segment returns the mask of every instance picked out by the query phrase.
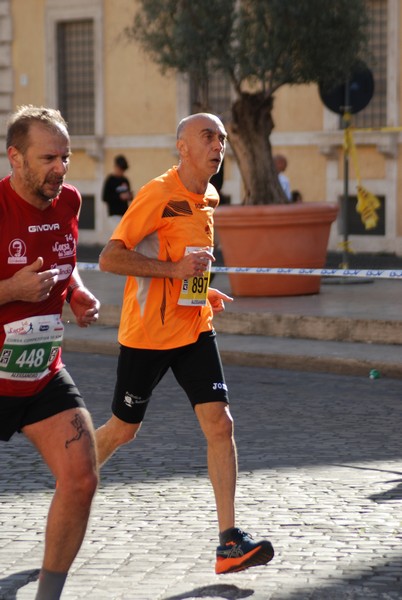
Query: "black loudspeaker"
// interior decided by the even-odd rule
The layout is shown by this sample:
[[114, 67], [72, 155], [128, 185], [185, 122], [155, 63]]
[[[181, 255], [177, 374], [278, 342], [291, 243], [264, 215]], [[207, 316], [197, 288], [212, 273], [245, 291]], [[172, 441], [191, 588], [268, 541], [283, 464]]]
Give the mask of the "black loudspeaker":
[[347, 82], [339, 85], [330, 90], [324, 89], [320, 84], [319, 89], [320, 96], [322, 101], [326, 107], [337, 114], [344, 115], [346, 107], [350, 113], [354, 114], [364, 109], [369, 103], [372, 98], [374, 91], [374, 81], [372, 72], [362, 60], [352, 72], [351, 76]]

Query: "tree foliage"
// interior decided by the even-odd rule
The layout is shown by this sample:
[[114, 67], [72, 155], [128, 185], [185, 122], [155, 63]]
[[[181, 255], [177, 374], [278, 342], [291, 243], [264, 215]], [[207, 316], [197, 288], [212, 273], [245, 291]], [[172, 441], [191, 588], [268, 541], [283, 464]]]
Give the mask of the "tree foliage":
[[[268, 188], [274, 186], [276, 197], [282, 196], [272, 176], [272, 168], [268, 170], [269, 182], [256, 182], [251, 179], [261, 179], [263, 172], [246, 174], [240, 163], [247, 160], [247, 146], [256, 141], [257, 129], [246, 132], [239, 121], [251, 109], [261, 131], [260, 135], [269, 135], [273, 125], [271, 115], [273, 94], [284, 84], [318, 83], [328, 89], [346, 80], [364, 51], [366, 16], [364, 0], [137, 0], [138, 9], [125, 34], [136, 40], [162, 71], [175, 70], [195, 78], [200, 86], [206, 89], [210, 74], [217, 71], [225, 73], [230, 79], [237, 96], [232, 108], [233, 123], [229, 131], [229, 138], [239, 162], [248, 196], [253, 193], [266, 194]], [[260, 144], [261, 160], [272, 163], [269, 145]], [[240, 139], [242, 148], [241, 157], [236, 150], [236, 144]]]
[[235, 88], [239, 92], [252, 85], [272, 95], [283, 84], [297, 84], [315, 82], [330, 85], [346, 80], [364, 47], [366, 18], [364, 0], [211, 0], [139, 0], [139, 9], [126, 33], [136, 39], [164, 72], [170, 69], [203, 77], [218, 69], [229, 75]]

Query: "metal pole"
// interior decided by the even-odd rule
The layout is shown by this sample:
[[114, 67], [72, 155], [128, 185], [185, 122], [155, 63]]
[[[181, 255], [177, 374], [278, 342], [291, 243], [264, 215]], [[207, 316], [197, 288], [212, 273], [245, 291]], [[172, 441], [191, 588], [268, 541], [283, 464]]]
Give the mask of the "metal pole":
[[[343, 242], [343, 260], [342, 267], [346, 269], [349, 268], [348, 234], [348, 215], [349, 193], [349, 149], [344, 147], [344, 189], [342, 207]], [[345, 130], [350, 124], [350, 96], [349, 81], [345, 81], [345, 89], [343, 113], [342, 117], [343, 121], [343, 129]]]

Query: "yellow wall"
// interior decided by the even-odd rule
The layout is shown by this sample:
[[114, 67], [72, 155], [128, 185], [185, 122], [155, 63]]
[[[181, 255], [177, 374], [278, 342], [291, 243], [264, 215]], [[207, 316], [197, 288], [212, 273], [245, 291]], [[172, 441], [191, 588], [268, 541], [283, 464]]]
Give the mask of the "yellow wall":
[[[179, 97], [180, 91], [176, 74], [162, 75], [156, 65], [131, 41], [124, 37], [123, 32], [132, 20], [137, 0], [101, 0], [88, 3], [82, 0], [82, 5], [97, 8], [101, 14], [102, 54], [100, 64], [103, 85], [97, 98], [100, 114], [98, 146], [94, 145], [95, 151], [86, 152], [72, 139], [73, 154], [69, 176], [80, 188], [80, 181], [86, 192], [96, 194], [97, 222], [101, 222], [104, 208], [100, 195], [103, 179], [112, 170], [114, 155], [121, 153], [126, 155], [131, 169], [126, 173], [136, 191], [144, 183], [177, 162], [174, 144], [174, 135], [180, 110], [185, 110], [185, 99]], [[337, 123], [328, 129], [328, 115], [325, 111], [316, 85], [282, 86], [275, 94], [273, 116], [274, 122], [273, 151], [284, 153], [288, 160], [288, 173], [292, 189], [300, 190], [305, 201], [335, 201], [342, 183], [343, 173], [342, 143]], [[47, 55], [46, 8], [51, 5], [61, 11], [72, 4], [79, 9], [80, 5], [76, 0], [64, 3], [47, 0], [10, 0], [12, 12], [12, 62], [14, 89], [13, 108], [25, 103], [42, 104], [47, 103], [47, 65], [56, 58]], [[397, 235], [402, 236], [402, 147], [398, 149], [396, 159], [392, 158], [392, 153], [384, 154], [375, 141], [365, 143], [357, 142], [359, 168], [364, 185], [372, 183], [394, 203], [393, 223], [397, 224]], [[225, 182], [230, 193], [242, 197], [241, 183], [229, 153], [225, 165]], [[402, 113], [402, 77], [397, 72], [398, 86], [395, 92], [399, 105], [394, 112], [398, 115]], [[321, 138], [323, 134], [335, 137], [329, 152], [322, 150]], [[396, 182], [389, 179], [393, 160], [397, 160]], [[402, 60], [402, 45], [399, 41], [397, 52], [400, 64]], [[402, 30], [402, 8], [399, 12], [399, 30]], [[352, 160], [350, 166], [350, 178], [355, 178]], [[402, 237], [399, 242], [402, 251]], [[336, 197], [326, 197], [329, 193]]]
[[156, 65], [140, 51], [135, 43], [127, 39], [122, 33], [129, 23], [134, 12], [133, 7], [133, 2], [125, 2], [122, 10], [116, 10], [115, 2], [105, 2], [104, 34], [105, 38], [104, 54], [105, 118], [105, 131], [111, 135], [146, 135], [175, 132], [176, 122], [176, 94], [175, 75], [166, 76], [162, 77]]
[[[377, 148], [373, 146], [369, 147], [368, 146], [356, 145], [356, 151], [357, 169], [360, 173], [361, 180], [365, 182], [371, 179], [382, 179], [386, 177], [385, 166], [385, 159], [384, 155], [378, 152]], [[355, 171], [355, 162], [352, 155], [349, 156], [349, 173], [351, 178], [356, 178], [358, 174]], [[339, 167], [339, 173], [343, 174], [343, 154], [340, 154]]]
[[320, 131], [323, 127], [323, 106], [318, 93], [316, 85], [294, 85], [292, 86], [284, 86], [277, 91], [275, 95], [273, 115], [276, 131]]
[[[398, 205], [397, 206], [398, 209], [396, 223], [398, 236], [402, 236], [402, 144], [398, 144], [397, 167], [397, 187], [398, 191], [397, 198]], [[399, 86], [398, 90], [399, 108], [398, 106], [399, 123], [393, 123], [393, 125], [402, 125], [402, 121], [401, 117], [402, 111], [402, 78], [399, 72]], [[400, 42], [398, 48], [399, 56], [398, 64], [402, 65], [402, 45]], [[398, 30], [400, 33], [402, 26], [402, 9], [399, 12], [399, 23]]]
[[325, 172], [326, 160], [317, 150], [315, 147], [301, 146], [275, 146], [272, 152], [282, 154], [286, 156], [288, 163], [286, 174], [288, 176], [292, 190], [298, 190], [302, 195], [304, 201], [313, 202], [320, 202], [329, 200], [326, 196], [326, 181], [324, 176]]
[[[277, 91], [275, 96], [273, 116], [275, 125], [274, 134], [319, 131], [323, 130], [323, 106], [315, 85], [300, 85], [298, 86], [285, 86]], [[292, 190], [298, 190], [302, 195], [304, 201], [327, 201], [326, 194], [326, 160], [315, 145], [298, 145], [293, 143], [288, 145], [277, 145], [273, 147], [273, 153], [280, 153], [285, 155], [288, 161], [286, 174], [289, 178]]]
[[[129, 180], [135, 192], [143, 185], [156, 176], [164, 172], [174, 164], [176, 163], [176, 159], [171, 151], [163, 149], [125, 149], [124, 153], [129, 164], [129, 168], [125, 174]], [[108, 150], [105, 154], [105, 172], [110, 173], [113, 168], [113, 162], [114, 156], [121, 152], [116, 150]]]
[[[398, 167], [397, 169], [398, 175], [397, 179], [398, 183], [398, 190], [402, 190], [402, 149], [400, 146], [398, 157]], [[397, 215], [397, 220], [396, 224], [397, 228], [397, 235], [402, 237], [402, 210], [401, 203], [402, 199], [398, 198], [399, 202], [398, 205], [399, 209]]]
[[68, 179], [73, 180], [91, 180], [96, 178], [95, 162], [92, 158], [87, 155], [87, 153], [81, 150], [74, 150], [74, 147], [72, 147], [72, 154], [68, 174]]
[[[41, 105], [45, 103], [45, 68], [44, 59], [45, 43], [44, 20], [44, 0], [13, 0], [11, 7], [13, 24], [12, 60], [14, 68], [14, 107], [24, 104], [30, 104]], [[24, 79], [28, 83], [24, 86]]]

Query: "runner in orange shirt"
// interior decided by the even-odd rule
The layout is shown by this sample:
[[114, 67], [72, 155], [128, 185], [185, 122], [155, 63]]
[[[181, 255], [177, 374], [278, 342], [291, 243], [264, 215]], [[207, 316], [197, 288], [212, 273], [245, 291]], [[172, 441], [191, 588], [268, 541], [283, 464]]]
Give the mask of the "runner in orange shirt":
[[224, 311], [224, 302], [233, 299], [209, 286], [210, 265], [213, 260], [213, 213], [219, 201], [218, 193], [209, 180], [220, 168], [224, 156], [227, 135], [222, 122], [213, 114], [199, 113], [182, 120], [177, 129], [177, 146], [180, 164], [145, 185], [139, 192], [102, 252], [99, 265], [102, 270], [127, 276], [119, 334], [120, 352], [111, 419], [96, 431], [99, 462], [103, 464], [119, 446], [134, 439], [140, 427], [154, 388], [170, 367], [191, 402], [208, 444], [208, 469], [215, 496], [221, 544], [217, 547], [216, 573], [227, 573], [265, 564], [273, 558], [274, 552], [271, 543], [266, 540], [254, 542], [251, 536], [235, 526], [235, 492], [237, 472], [237, 459], [228, 394], [212, 322], [213, 313]]

